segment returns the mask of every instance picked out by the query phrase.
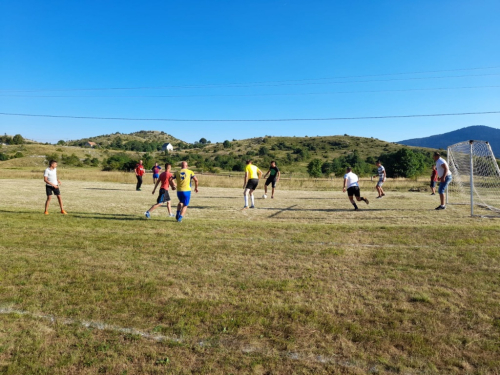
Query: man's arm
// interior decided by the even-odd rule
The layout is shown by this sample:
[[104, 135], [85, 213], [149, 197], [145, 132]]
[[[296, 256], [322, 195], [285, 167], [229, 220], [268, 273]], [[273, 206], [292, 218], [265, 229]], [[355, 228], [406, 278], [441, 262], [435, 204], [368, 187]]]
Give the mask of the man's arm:
[[261, 179], [262, 177], [262, 172], [259, 168], [257, 172], [258, 174], [258, 178]]
[[154, 195], [157, 187], [161, 181], [159, 178], [156, 183], [152, 192], [153, 196]]
[[198, 180], [196, 176], [193, 176], [192, 179], [194, 180], [195, 184], [195, 192], [198, 193]]
[[265, 179], [270, 172], [270, 169], [269, 169], [264, 176]]
[[441, 178], [441, 182], [445, 182], [446, 177], [448, 173], [449, 169], [448, 165], [443, 163], [441, 166], [443, 169], [443, 173]]
[[175, 190], [176, 189], [175, 176], [176, 175], [172, 175], [169, 179], [169, 183], [172, 188], [172, 190]]
[[347, 191], [346, 190], [346, 183], [347, 179], [345, 178], [344, 177], [343, 184], [343, 192]]
[[384, 168], [383, 175], [383, 181], [387, 180], [386, 179], [386, 171]]
[[248, 172], [245, 172], [244, 178], [244, 182], [243, 186], [244, 190], [247, 184], [248, 178]]
[[280, 172], [278, 169], [277, 176], [277, 181], [279, 181], [280, 177]]

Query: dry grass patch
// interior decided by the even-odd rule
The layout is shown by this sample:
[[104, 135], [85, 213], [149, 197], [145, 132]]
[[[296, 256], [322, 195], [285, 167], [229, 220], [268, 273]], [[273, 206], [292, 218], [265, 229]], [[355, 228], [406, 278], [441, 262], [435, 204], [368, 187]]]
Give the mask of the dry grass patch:
[[497, 221], [469, 217], [467, 207], [453, 206], [442, 212], [435, 212], [436, 199], [422, 193], [396, 193], [353, 212], [345, 194], [329, 191], [279, 191], [275, 200], [256, 200], [257, 209], [240, 212], [243, 201], [240, 189], [202, 187], [200, 193], [194, 196], [185, 221], [181, 225], [166, 217], [166, 208], [156, 210], [151, 221], [141, 215], [156, 199], [147, 189], [137, 193], [131, 184], [66, 181], [61, 188], [69, 216], [58, 215], [54, 206], [49, 216], [42, 215], [43, 181], [1, 180], [5, 193], [0, 198], [2, 214], [0, 241], [0, 306], [80, 321], [94, 321], [120, 327], [131, 327], [168, 338], [159, 342], [112, 330], [85, 329], [80, 325], [55, 323], [28, 315], [0, 315], [0, 372], [11, 373], [239, 373], [365, 373], [369, 372], [436, 373], [492, 373], [500, 366], [498, 273], [500, 269], [499, 230]]

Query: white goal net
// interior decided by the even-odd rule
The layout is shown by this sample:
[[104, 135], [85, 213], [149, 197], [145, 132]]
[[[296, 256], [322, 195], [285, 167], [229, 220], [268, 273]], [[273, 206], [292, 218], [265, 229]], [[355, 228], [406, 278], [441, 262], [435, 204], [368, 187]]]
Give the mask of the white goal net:
[[452, 182], [448, 188], [449, 203], [464, 204], [471, 204], [471, 214], [474, 214], [474, 205], [494, 211], [500, 214], [500, 169], [488, 142], [475, 140], [458, 143], [448, 147], [448, 162], [453, 178]]

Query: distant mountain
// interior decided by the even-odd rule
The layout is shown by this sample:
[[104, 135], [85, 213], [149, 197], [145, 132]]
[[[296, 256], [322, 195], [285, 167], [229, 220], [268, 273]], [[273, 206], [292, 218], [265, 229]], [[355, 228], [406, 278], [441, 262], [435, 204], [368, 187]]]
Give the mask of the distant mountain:
[[446, 133], [427, 137], [405, 140], [397, 142], [398, 143], [411, 146], [423, 147], [439, 149], [447, 149], [448, 146], [464, 141], [473, 140], [489, 141], [496, 158], [500, 158], [500, 129], [478, 125], [476, 126], [471, 126]]
[[96, 142], [99, 146], [104, 147], [112, 143], [116, 138], [120, 138], [122, 142], [134, 141], [139, 141], [143, 142], [145, 141], [154, 142], [171, 143], [176, 145], [179, 143], [185, 143], [185, 142], [172, 136], [162, 131], [148, 130], [149, 131], [143, 130], [137, 132], [126, 134], [117, 132], [112, 134], [96, 136], [77, 140], [72, 140], [67, 142], [67, 145], [76, 146], [80, 146], [88, 142]]

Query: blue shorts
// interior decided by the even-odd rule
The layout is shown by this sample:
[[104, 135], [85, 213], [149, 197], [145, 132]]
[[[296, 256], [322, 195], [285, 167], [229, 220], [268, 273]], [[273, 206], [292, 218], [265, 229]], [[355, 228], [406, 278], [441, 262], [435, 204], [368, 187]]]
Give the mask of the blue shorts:
[[160, 178], [159, 177], [159, 174], [153, 174], [153, 178], [156, 179]]
[[177, 191], [177, 196], [181, 204], [185, 205], [183, 206], [188, 206], [190, 202], [191, 191]]
[[452, 176], [450, 175], [446, 176], [446, 177], [444, 182], [440, 182], [439, 184], [438, 193], [440, 194], [444, 194], [446, 190], [447, 187], [452, 180]]

